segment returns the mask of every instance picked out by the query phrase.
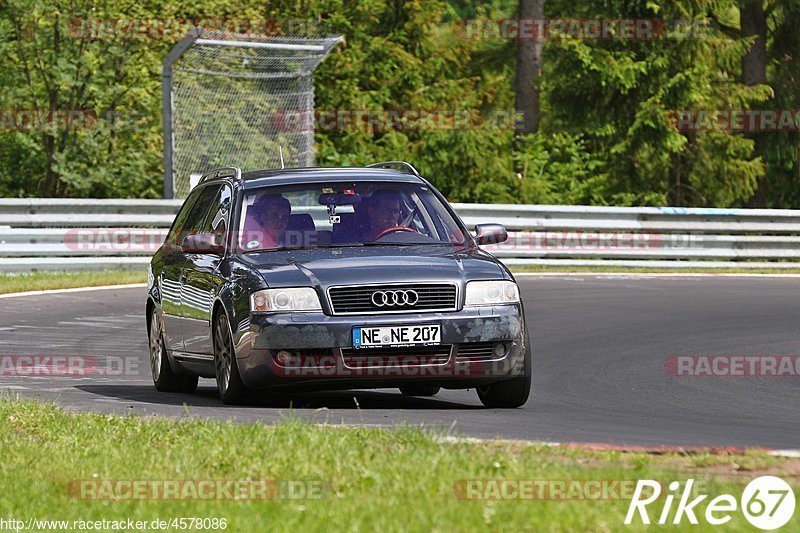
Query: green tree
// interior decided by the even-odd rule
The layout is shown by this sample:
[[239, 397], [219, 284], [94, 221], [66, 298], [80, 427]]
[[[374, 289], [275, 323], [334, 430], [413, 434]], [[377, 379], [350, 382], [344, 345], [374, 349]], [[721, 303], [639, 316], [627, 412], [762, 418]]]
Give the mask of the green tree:
[[545, 51], [546, 98], [549, 103], [545, 131], [565, 130], [582, 137], [589, 152], [602, 161], [609, 181], [603, 201], [623, 205], [652, 204], [738, 206], [752, 196], [758, 179], [764, 172], [762, 161], [753, 154], [753, 142], [739, 134], [720, 130], [678, 131], [671, 118], [675, 110], [746, 109], [768, 98], [770, 89], [762, 85], [749, 87], [737, 81], [741, 60], [747, 48], [744, 40], [726, 35], [710, 25], [703, 27], [715, 13], [734, 6], [716, 1], [620, 2], [583, 3], [577, 13], [574, 4], [561, 2], [547, 3], [552, 17], [571, 13], [572, 17], [660, 19], [666, 21], [685, 20], [690, 31], [666, 25], [670, 32], [658, 39], [638, 40], [585, 40], [567, 39], [550, 41]]
[[[544, 5], [546, 18], [685, 20], [690, 28], [647, 40], [552, 39], [543, 44], [539, 131], [525, 137], [517, 158], [514, 154], [515, 81], [518, 71], [515, 41], [504, 39], [467, 39], [462, 20], [515, 17], [520, 1], [347, 0], [281, 0], [265, 3], [254, 0], [215, 0], [189, 5], [171, 0], [147, 0], [133, 4], [110, 0], [0, 0], [0, 186], [3, 196], [160, 196], [162, 188], [161, 61], [179, 37], [85, 39], [77, 35], [72, 19], [270, 18], [308, 20], [311, 35], [344, 34], [345, 42], [333, 50], [315, 74], [316, 104], [321, 111], [423, 112], [468, 114], [470, 123], [430, 125], [407, 119], [401, 127], [360, 127], [316, 131], [319, 165], [361, 165], [384, 159], [407, 159], [454, 201], [726, 206], [745, 205], [760, 187], [766, 206], [800, 207], [799, 132], [764, 133], [757, 152], [752, 137], [719, 129], [679, 130], [672, 119], [676, 110], [799, 108], [800, 0], [762, 0], [766, 19], [766, 78], [743, 83], [742, 61], [752, 49], [753, 37], [741, 37], [739, 0], [592, 0], [580, 3], [550, 0]], [[85, 128], [15, 128], [8, 118], [33, 109], [45, 115], [58, 111], [89, 110], [97, 119]], [[501, 128], [486, 120], [499, 115]], [[237, 115], [235, 104], [225, 112]]]
[[[780, 109], [800, 109], [800, 22], [800, 1], [796, 0], [766, 1], [765, 10], [768, 22], [767, 41], [767, 81], [774, 91], [774, 97], [770, 102], [769, 108]], [[763, 202], [767, 207], [785, 207], [800, 208], [800, 131], [765, 132], [762, 136], [764, 140], [762, 152], [766, 167], [766, 180], [761, 181], [764, 185]]]

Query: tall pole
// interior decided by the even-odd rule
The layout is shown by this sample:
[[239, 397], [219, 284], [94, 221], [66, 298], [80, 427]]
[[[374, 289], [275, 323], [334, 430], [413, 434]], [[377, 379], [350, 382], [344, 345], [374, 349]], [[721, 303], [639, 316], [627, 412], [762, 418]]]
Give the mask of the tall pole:
[[162, 67], [162, 120], [163, 142], [164, 176], [164, 199], [171, 199], [175, 197], [174, 178], [174, 139], [173, 94], [172, 90], [173, 80], [173, 66], [185, 51], [197, 38], [190, 33], [176, 44], [165, 58]]
[[[534, 39], [522, 39], [518, 40], [515, 88], [516, 96], [515, 109], [516, 113], [514, 147], [514, 152], [519, 152], [521, 148], [521, 136], [538, 132], [540, 120], [540, 90], [543, 34], [534, 33]], [[541, 28], [543, 24], [537, 23], [543, 21], [545, 0], [519, 0], [519, 19], [524, 20], [534, 19], [533, 28]], [[521, 172], [518, 158], [515, 158], [515, 171]]]

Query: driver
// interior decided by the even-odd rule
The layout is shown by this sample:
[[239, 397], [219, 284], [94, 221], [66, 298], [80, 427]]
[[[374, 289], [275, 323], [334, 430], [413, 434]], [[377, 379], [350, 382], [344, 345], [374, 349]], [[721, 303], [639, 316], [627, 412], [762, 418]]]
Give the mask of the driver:
[[382, 233], [391, 228], [398, 227], [402, 201], [399, 193], [389, 190], [378, 190], [371, 195], [367, 212], [369, 218], [364, 237], [365, 241], [376, 241]]
[[251, 208], [255, 211], [257, 220], [260, 224], [262, 231], [259, 237], [260, 242], [257, 247], [264, 248], [269, 248], [279, 246], [284, 244], [286, 231], [291, 213], [291, 205], [288, 199], [279, 194], [270, 194], [258, 199]]

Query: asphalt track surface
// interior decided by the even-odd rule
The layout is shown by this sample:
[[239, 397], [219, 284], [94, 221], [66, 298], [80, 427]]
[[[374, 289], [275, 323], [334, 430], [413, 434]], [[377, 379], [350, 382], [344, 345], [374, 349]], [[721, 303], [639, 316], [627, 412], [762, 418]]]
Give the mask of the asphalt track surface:
[[57, 402], [69, 411], [88, 411], [273, 422], [292, 414], [322, 423], [376, 426], [391, 426], [404, 423], [442, 429], [455, 435], [563, 442], [681, 446], [752, 446], [783, 449], [800, 447], [800, 379], [793, 377], [676, 377], [667, 372], [664, 361], [672, 355], [800, 355], [800, 277], [664, 277], [589, 275], [519, 277], [534, 349], [532, 397], [523, 408], [503, 410], [484, 409], [473, 391], [443, 391], [434, 398], [404, 398], [397, 390], [343, 391], [280, 397], [249, 406], [233, 407], [220, 403], [212, 380], [202, 380], [196, 394], [158, 393], [150, 379], [144, 316], [144, 288], [76, 292], [0, 299], [0, 364], [20, 355], [88, 355], [109, 375], [75, 376], [19, 376], [0, 367], [0, 390]]

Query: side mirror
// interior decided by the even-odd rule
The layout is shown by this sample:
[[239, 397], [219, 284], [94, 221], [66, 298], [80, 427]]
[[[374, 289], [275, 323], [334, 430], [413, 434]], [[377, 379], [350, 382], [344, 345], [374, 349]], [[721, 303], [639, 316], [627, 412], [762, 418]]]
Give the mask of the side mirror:
[[475, 226], [476, 233], [475, 236], [476, 240], [479, 245], [490, 244], [496, 244], [504, 242], [508, 239], [508, 234], [506, 228], [500, 224], [480, 224]]
[[216, 243], [216, 235], [213, 233], [197, 233], [199, 234], [188, 235], [183, 239], [181, 247], [185, 253], [204, 254], [221, 254], [223, 250], [223, 246]]

